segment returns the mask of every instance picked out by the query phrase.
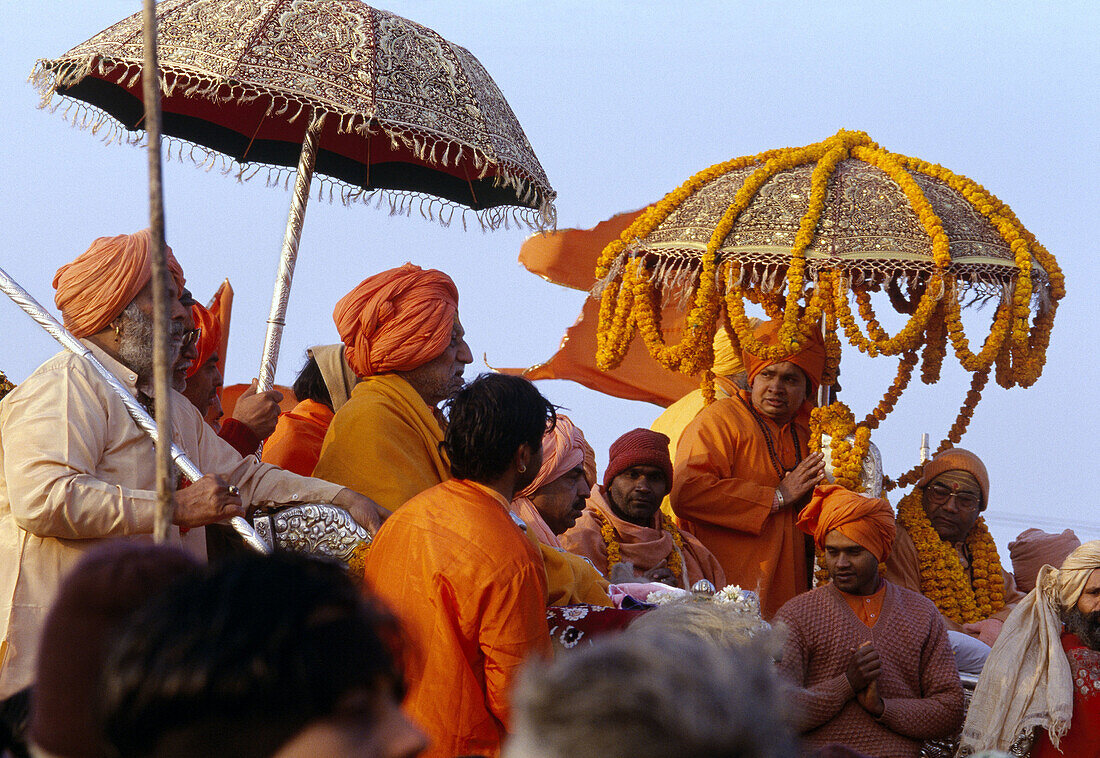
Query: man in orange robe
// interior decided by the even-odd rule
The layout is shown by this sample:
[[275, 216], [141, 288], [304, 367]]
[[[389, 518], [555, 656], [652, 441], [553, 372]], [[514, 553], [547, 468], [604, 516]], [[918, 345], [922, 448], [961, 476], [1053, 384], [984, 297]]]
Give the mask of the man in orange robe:
[[594, 452], [580, 431], [568, 417], [559, 414], [554, 428], [544, 435], [542, 445], [542, 464], [536, 478], [515, 496], [510, 509], [526, 523], [528, 537], [536, 542], [542, 555], [548, 583], [550, 606], [582, 604], [612, 606], [608, 590], [609, 582], [587, 559], [565, 550], [557, 537], [573, 526], [582, 511], [596, 476], [596, 468]]
[[298, 402], [294, 408], [280, 416], [274, 432], [264, 445], [262, 460], [303, 475], [310, 475], [318, 462], [326, 433], [335, 413], [346, 403], [358, 380], [345, 359], [343, 344], [310, 347], [307, 351], [308, 360], [291, 387]]
[[[1024, 596], [1017, 588], [1013, 575], [1004, 569], [994, 543], [981, 516], [989, 502], [989, 480], [986, 468], [978, 456], [964, 449], [948, 448], [925, 463], [914, 492], [919, 494], [919, 508], [910, 509], [906, 501], [899, 503], [897, 544], [886, 566], [886, 576], [890, 581], [916, 592], [921, 592], [936, 600], [935, 578], [922, 575], [922, 565], [937, 562], [921, 555], [922, 550], [941, 552], [944, 561], [951, 563], [959, 578], [970, 585], [969, 590], [977, 591], [985, 567], [974, 566], [979, 543], [990, 551], [988, 558], [999, 566], [999, 576], [989, 578], [1003, 586], [1003, 602], [980, 620], [970, 623], [962, 623], [940, 608], [957, 651], [968, 641], [959, 634], [964, 633], [990, 646], [994, 644], [1004, 622]], [[960, 656], [960, 669], [977, 674], [988, 651], [981, 647], [966, 646], [967, 655]], [[952, 590], [965, 588], [952, 586]]]
[[415, 496], [394, 513], [380, 529], [366, 558], [365, 582], [400, 615], [407, 638], [406, 673], [409, 689], [406, 710], [433, 739], [428, 758], [451, 758], [463, 755], [498, 756], [509, 718], [508, 692], [522, 663], [530, 656], [550, 654], [550, 639], [545, 617], [547, 586], [538, 550], [526, 537], [508, 509], [511, 499], [540, 471], [542, 435], [555, 418], [553, 408], [526, 379], [489, 373], [478, 378], [449, 401], [450, 422], [443, 442], [454, 478]]
[[[223, 377], [220, 369], [223, 328], [215, 312], [194, 301], [189, 292], [185, 291], [183, 300], [186, 307], [189, 301], [192, 322], [198, 333], [188, 356], [193, 359], [186, 371], [186, 385], [181, 392], [200, 412], [221, 438], [230, 443], [242, 456], [255, 453], [261, 442], [271, 434], [279, 414], [279, 403], [283, 395], [274, 389], [261, 393], [257, 391], [257, 383], [254, 379], [251, 387], [243, 393], [234, 406], [232, 417], [219, 422], [222, 414], [218, 391], [222, 387]], [[302, 475], [307, 476], [311, 473], [307, 471]]]
[[[799, 351], [783, 361], [769, 361], [743, 352], [751, 390], [738, 390], [732, 397], [711, 403], [686, 427], [679, 441], [675, 465], [675, 482], [671, 495], [672, 506], [684, 530], [694, 535], [718, 558], [728, 582], [759, 592], [763, 616], [769, 619], [784, 602], [811, 587], [812, 547], [796, 525], [797, 514], [825, 470], [822, 455], [808, 452], [808, 414], [824, 368], [825, 352], [820, 332], [815, 332]], [[769, 321], [756, 328], [755, 337], [766, 345], [779, 345], [779, 321]]]
[[699, 541], [673, 524], [671, 518], [659, 512], [660, 504], [673, 481], [673, 469], [668, 450], [669, 437], [648, 429], [635, 429], [623, 435], [611, 445], [609, 465], [604, 475], [602, 488], [589, 497], [587, 506], [574, 527], [562, 536], [562, 546], [592, 561], [595, 566], [615, 582], [660, 581], [686, 590], [702, 578], [708, 580], [717, 588], [725, 587], [725, 575], [717, 560]]
[[463, 368], [473, 360], [458, 315], [458, 292], [449, 275], [407, 264], [367, 278], [339, 301], [333, 313], [349, 366], [362, 380], [329, 425], [314, 476], [368, 493], [382, 506], [394, 511], [411, 497], [448, 478], [448, 464], [438, 448], [443, 436], [437, 405], [463, 386]]

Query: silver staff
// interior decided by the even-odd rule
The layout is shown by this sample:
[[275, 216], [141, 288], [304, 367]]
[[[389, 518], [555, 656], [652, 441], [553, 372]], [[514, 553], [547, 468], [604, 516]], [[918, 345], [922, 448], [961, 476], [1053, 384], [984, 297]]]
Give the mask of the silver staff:
[[[102, 365], [90, 350], [74, 336], [0, 267], [0, 289], [18, 306], [66, 349], [81, 356], [89, 362], [122, 401], [137, 425], [155, 441], [157, 437], [155, 421], [133, 396], [106, 367]], [[270, 553], [271, 549], [244, 518], [237, 516], [230, 520], [231, 525], [247, 544], [260, 553]], [[173, 443], [170, 449], [171, 458], [184, 477], [193, 482], [204, 476], [182, 449]]]

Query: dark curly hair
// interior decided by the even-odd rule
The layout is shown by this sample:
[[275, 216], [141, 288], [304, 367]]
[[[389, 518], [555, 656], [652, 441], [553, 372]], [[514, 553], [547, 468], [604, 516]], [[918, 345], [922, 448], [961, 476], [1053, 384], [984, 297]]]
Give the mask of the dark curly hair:
[[308, 356], [306, 362], [292, 385], [292, 390], [298, 402], [309, 399], [327, 406], [332, 410], [332, 401], [318, 364], [314, 357]]
[[103, 714], [107, 738], [122, 756], [268, 756], [310, 723], [333, 714], [355, 693], [389, 692], [399, 701], [404, 693], [396, 619], [380, 606], [364, 599], [340, 566], [293, 554], [279, 553], [269, 556], [244, 554], [181, 580], [137, 614], [109, 653], [105, 669]]
[[534, 450], [541, 450], [542, 436], [556, 425], [555, 407], [542, 396], [530, 381], [516, 376], [490, 373], [481, 375], [449, 399], [444, 407], [448, 423], [441, 449], [449, 459], [452, 477], [484, 483], [494, 480], [506, 471], [520, 445], [526, 443]]

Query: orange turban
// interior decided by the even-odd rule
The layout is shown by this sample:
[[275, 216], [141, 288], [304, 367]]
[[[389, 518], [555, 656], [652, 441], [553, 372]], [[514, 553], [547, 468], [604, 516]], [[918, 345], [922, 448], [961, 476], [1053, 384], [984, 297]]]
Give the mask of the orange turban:
[[876, 556], [881, 563], [889, 556], [895, 537], [896, 526], [893, 510], [886, 499], [866, 497], [835, 484], [824, 484], [816, 487], [809, 504], [802, 509], [796, 524], [802, 531], [812, 536], [817, 547], [823, 549], [826, 536], [833, 530], [838, 530], [846, 537], [862, 546]]
[[194, 324], [200, 331], [196, 344], [198, 356], [187, 372], [187, 378], [191, 377], [217, 352], [221, 344], [222, 326], [220, 321], [215, 314], [200, 304], [196, 303], [191, 308], [191, 313]]
[[949, 448], [938, 453], [930, 460], [925, 463], [922, 470], [922, 477], [916, 486], [923, 488], [938, 476], [949, 471], [963, 471], [972, 475], [980, 487], [982, 498], [981, 511], [985, 510], [988, 504], [989, 492], [989, 479], [987, 470], [983, 463], [977, 455], [967, 450], [958, 448]]
[[579, 465], [583, 465], [586, 479], [591, 487], [596, 481], [596, 469], [594, 452], [581, 431], [568, 417], [559, 413], [555, 427], [544, 435], [542, 443], [542, 464], [536, 478], [523, 490], [517, 493], [516, 497], [528, 497], [544, 485], [553, 482]]
[[[110, 324], [146, 285], [151, 278], [150, 231], [146, 229], [133, 234], [99, 238], [78, 258], [58, 269], [53, 282], [56, 291], [55, 302], [62, 313], [65, 326], [77, 337], [84, 337], [99, 332]], [[180, 296], [185, 282], [182, 269], [174, 257], [170, 248], [166, 246], [168, 267], [176, 288], [176, 298]]]
[[[825, 363], [825, 348], [820, 329], [814, 328], [807, 343], [804, 343], [802, 350], [784, 359], [796, 365], [806, 374], [812, 385], [810, 395], [814, 394], [820, 384]], [[771, 320], [763, 323], [755, 329], [753, 333], [756, 339], [769, 346], [779, 345], [779, 333], [781, 321]], [[744, 350], [742, 356], [747, 373], [750, 386], [757, 375], [765, 368], [778, 362], [757, 357]]]
[[424, 270], [408, 262], [402, 266], [369, 277], [338, 301], [332, 316], [345, 348], [345, 355], [350, 367], [361, 377], [414, 369], [439, 356], [450, 342], [458, 303], [458, 291], [450, 277], [437, 270]]

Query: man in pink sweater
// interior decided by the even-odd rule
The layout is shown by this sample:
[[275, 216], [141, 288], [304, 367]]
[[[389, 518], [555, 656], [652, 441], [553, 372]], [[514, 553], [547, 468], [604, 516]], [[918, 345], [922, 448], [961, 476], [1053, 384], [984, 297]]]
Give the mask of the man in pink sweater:
[[898, 758], [919, 757], [922, 741], [955, 734], [963, 721], [963, 694], [944, 623], [934, 604], [921, 595], [887, 582], [879, 576], [879, 564], [888, 557], [895, 534], [893, 514], [886, 500], [863, 497], [836, 485], [821, 485], [800, 515], [798, 524], [824, 552], [830, 583], [789, 600], [774, 617], [789, 627], [779, 671], [796, 686], [791, 695], [797, 711], [796, 723], [808, 748], [838, 743], [870, 755]]

